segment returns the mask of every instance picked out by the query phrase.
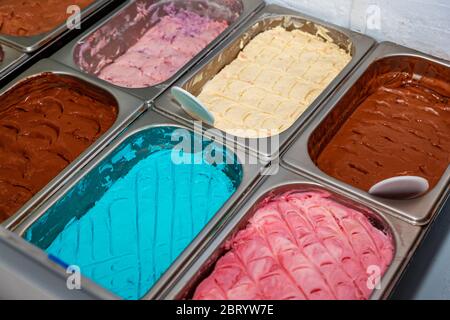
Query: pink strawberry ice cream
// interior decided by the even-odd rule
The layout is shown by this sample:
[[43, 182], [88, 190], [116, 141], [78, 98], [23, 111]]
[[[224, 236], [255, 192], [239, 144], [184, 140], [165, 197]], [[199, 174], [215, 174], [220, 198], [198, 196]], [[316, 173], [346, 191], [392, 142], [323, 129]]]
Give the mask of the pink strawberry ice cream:
[[228, 27], [228, 23], [224, 21], [217, 21], [210, 18], [201, 16], [196, 13], [185, 10], [181, 10], [177, 12], [170, 12], [165, 16], [153, 27], [133, 46], [128, 49], [126, 53], [101, 70], [99, 77], [107, 81], [120, 86], [132, 88], [140, 88], [152, 86], [168, 80], [184, 65], [196, 55]]
[[264, 200], [246, 228], [238, 233], [226, 246], [227, 253], [219, 259], [211, 275], [202, 282], [195, 291], [194, 299], [226, 300], [243, 299], [259, 300], [266, 299], [276, 300], [293, 299], [368, 299], [372, 291], [367, 284], [371, 266], [376, 266], [383, 275], [393, 258], [394, 249], [391, 237], [373, 226], [363, 213], [337, 202], [330, 194], [320, 191], [303, 192], [299, 190], [294, 190], [279, 196], [272, 196]]

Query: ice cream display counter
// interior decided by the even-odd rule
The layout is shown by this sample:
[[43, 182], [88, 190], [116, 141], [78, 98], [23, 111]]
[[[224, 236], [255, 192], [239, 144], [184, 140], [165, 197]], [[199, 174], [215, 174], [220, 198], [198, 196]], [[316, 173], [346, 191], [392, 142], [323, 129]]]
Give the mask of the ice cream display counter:
[[[0, 90], [0, 299], [36, 299], [201, 300], [382, 300], [392, 298], [425, 298], [439, 277], [447, 278], [445, 246], [450, 233], [442, 225], [449, 215], [450, 149], [450, 62], [391, 42], [382, 41], [296, 10], [255, 0], [228, 0], [30, 1], [0, 1], [0, 78], [9, 80]], [[421, 178], [427, 185], [427, 191], [402, 199], [372, 194], [373, 185], [395, 178]], [[82, 20], [100, 12], [100, 19], [73, 33], [66, 23], [69, 5], [79, 6]], [[191, 111], [173, 93], [179, 90], [212, 118], [208, 121]], [[416, 276], [415, 265], [423, 267], [426, 259], [435, 276]], [[418, 277], [424, 282], [410, 291]], [[426, 250], [438, 241], [443, 247]]]

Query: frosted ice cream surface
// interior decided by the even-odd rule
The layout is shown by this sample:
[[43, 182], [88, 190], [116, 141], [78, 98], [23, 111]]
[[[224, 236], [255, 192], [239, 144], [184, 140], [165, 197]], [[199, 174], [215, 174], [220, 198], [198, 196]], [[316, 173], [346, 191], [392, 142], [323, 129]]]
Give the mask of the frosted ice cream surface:
[[319, 191], [303, 192], [299, 190], [293, 190], [278, 196], [271, 196], [264, 200], [259, 208], [249, 222], [246, 228], [236, 234], [226, 245], [227, 253], [218, 260], [211, 275], [202, 282], [195, 291], [194, 299], [207, 299], [218, 300], [231, 299], [269, 300], [302, 299], [368, 299], [373, 291], [368, 287], [369, 267], [376, 267], [383, 275], [393, 258], [394, 248], [391, 237], [373, 226], [363, 213], [339, 203], [326, 192]]
[[[298, 30], [288, 31], [280, 26], [257, 35], [240, 53], [238, 57], [207, 83], [198, 97], [213, 113], [216, 120], [215, 127], [238, 136], [258, 138], [278, 134], [290, 128], [299, 117], [350, 61], [351, 56], [335, 44], [325, 41], [317, 36]], [[255, 129], [271, 130], [272, 132], [255, 132]]]
[[24, 238], [66, 264], [79, 266], [83, 275], [124, 299], [139, 299], [145, 295], [234, 193], [241, 182], [242, 169], [240, 164], [211, 163], [207, 161], [213, 144], [204, 141], [203, 148], [196, 153], [182, 152], [183, 159], [190, 160], [179, 163], [180, 152], [171, 138], [175, 127], [156, 127], [137, 133], [128, 139], [115, 151], [85, 176], [37, 221], [27, 231]]
[[165, 16], [153, 27], [133, 46], [128, 49], [126, 53], [101, 70], [99, 77], [118, 86], [133, 88], [142, 88], [156, 85], [169, 79], [180, 69], [228, 27], [228, 23], [224, 21], [217, 21], [210, 18], [201, 16], [196, 13], [185, 10], [180, 10], [176, 12], [170, 12]]

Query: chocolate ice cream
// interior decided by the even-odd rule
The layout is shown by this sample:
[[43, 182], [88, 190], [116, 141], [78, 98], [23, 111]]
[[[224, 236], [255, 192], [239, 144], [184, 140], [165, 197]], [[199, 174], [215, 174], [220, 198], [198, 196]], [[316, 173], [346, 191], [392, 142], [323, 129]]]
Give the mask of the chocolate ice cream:
[[4, 34], [14, 36], [32, 36], [44, 33], [50, 31], [63, 23], [71, 15], [67, 13], [67, 8], [72, 5], [79, 6], [81, 10], [95, 1], [93, 0], [19, 0], [0, 0], [0, 34]]
[[382, 180], [396, 176], [419, 176], [427, 179], [431, 188], [437, 184], [450, 163], [450, 83], [427, 75], [419, 76], [411, 72], [387, 72], [379, 75], [367, 83], [368, 93], [357, 102], [358, 106], [319, 155], [316, 161], [321, 170], [329, 175], [358, 188], [368, 191], [373, 185]]
[[118, 111], [117, 105], [113, 98], [97, 91], [72, 77], [52, 74], [44, 74], [26, 80], [2, 95], [0, 107], [0, 222], [11, 216], [94, 142], [98, 138], [112, 126], [116, 119]]

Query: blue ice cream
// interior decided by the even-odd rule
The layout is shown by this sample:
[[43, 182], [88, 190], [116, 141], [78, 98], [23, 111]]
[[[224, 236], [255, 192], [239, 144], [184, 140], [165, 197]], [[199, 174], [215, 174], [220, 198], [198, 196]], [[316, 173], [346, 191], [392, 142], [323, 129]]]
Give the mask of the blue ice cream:
[[[226, 150], [208, 141], [200, 141], [200, 151], [195, 153], [176, 149], [177, 141], [172, 141], [174, 127], [152, 128], [134, 135], [81, 180], [75, 187], [26, 232], [25, 238], [67, 264], [79, 266], [83, 275], [125, 299], [137, 299], [146, 294], [160, 277], [237, 189], [242, 177], [242, 170], [234, 156], [231, 164]], [[211, 163], [211, 149], [216, 160], [219, 152], [229, 163]], [[189, 134], [192, 144], [198, 143], [200, 138]]]

